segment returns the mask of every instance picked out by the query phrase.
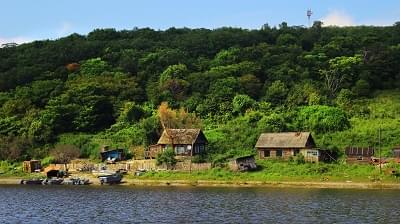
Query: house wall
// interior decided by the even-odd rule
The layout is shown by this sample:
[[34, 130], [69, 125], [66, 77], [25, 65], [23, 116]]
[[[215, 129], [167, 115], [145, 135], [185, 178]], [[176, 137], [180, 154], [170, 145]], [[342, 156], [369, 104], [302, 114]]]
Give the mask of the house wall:
[[[256, 150], [258, 150], [258, 154], [261, 159], [266, 158], [280, 158], [287, 159], [292, 156], [294, 156], [294, 153], [295, 149], [272, 149], [270, 149], [260, 148]], [[270, 156], [269, 157], [265, 157], [263, 152], [267, 150], [269, 150], [270, 154]], [[278, 154], [279, 150], [283, 151], [282, 152], [282, 156], [278, 156]]]
[[368, 164], [372, 162], [372, 158], [369, 156], [347, 156], [346, 159], [346, 163], [349, 164]]
[[[290, 157], [294, 157], [295, 155], [296, 150], [298, 150], [298, 154], [299, 153], [303, 154], [305, 161], [310, 162], [319, 162], [319, 158], [320, 154], [318, 150], [316, 149], [272, 149], [258, 148], [258, 154], [260, 159], [271, 158], [281, 158], [285, 160], [289, 159]], [[270, 154], [270, 156], [268, 157], [264, 157], [264, 152], [265, 150], [269, 150]], [[282, 157], [277, 156], [277, 152], [278, 150], [282, 150]]]
[[320, 155], [319, 150], [315, 149], [302, 149], [301, 148], [300, 153], [303, 155], [306, 162], [319, 162]]

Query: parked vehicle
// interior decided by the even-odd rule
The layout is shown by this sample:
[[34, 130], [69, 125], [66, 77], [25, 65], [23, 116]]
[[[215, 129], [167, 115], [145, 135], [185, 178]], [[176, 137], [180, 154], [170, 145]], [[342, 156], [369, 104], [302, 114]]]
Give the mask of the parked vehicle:
[[122, 174], [118, 173], [116, 173], [111, 175], [105, 176], [99, 176], [100, 184], [102, 185], [106, 183], [109, 184], [119, 184], [121, 182], [122, 178]]

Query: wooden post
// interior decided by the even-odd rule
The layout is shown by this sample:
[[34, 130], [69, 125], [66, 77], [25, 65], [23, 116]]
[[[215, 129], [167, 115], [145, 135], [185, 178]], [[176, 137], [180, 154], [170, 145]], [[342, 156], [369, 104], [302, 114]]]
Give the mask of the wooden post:
[[379, 163], [380, 175], [382, 172], [382, 164], [381, 149], [381, 127], [379, 127], [379, 134], [378, 132], [379, 138]]
[[190, 164], [189, 171], [191, 174], [192, 167], [192, 163], [193, 151], [194, 145], [192, 141], [190, 153], [191, 153], [190, 160]]

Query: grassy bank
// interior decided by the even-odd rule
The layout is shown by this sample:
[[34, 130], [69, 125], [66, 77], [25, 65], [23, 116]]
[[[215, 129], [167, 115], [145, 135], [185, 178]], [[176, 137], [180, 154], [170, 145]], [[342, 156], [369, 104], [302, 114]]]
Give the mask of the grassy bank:
[[384, 168], [381, 174], [377, 167], [366, 165], [327, 164], [313, 164], [309, 163], [301, 164], [279, 161], [260, 161], [256, 161], [260, 170], [249, 172], [234, 172], [224, 168], [215, 168], [205, 171], [184, 172], [174, 171], [148, 172], [144, 175], [139, 177], [129, 177], [145, 180], [182, 180], [195, 181], [202, 180], [225, 181], [306, 181], [329, 182], [375, 182], [400, 183], [400, 179], [392, 175], [386, 173], [388, 169], [392, 169], [399, 170], [399, 166], [394, 164]]

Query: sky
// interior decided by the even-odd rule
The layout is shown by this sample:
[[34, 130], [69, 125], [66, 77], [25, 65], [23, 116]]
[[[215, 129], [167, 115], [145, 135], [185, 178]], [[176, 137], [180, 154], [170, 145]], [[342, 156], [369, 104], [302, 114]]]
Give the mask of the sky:
[[326, 25], [346, 26], [361, 25], [371, 25], [380, 26], [391, 25], [400, 20], [400, 0], [282, 0], [117, 0], [0, 0], [0, 45], [9, 42], [21, 43], [45, 39], [56, 39], [73, 33], [86, 34], [96, 28], [114, 28], [118, 30], [148, 27], [158, 30], [164, 30], [170, 27], [209, 28], [228, 27], [238, 27], [250, 29], [259, 29], [262, 25], [267, 23], [271, 26], [276, 26], [284, 21], [291, 25], [300, 25], [308, 26], [308, 20], [306, 14], [307, 9], [312, 9], [311, 21], [320, 20]]

